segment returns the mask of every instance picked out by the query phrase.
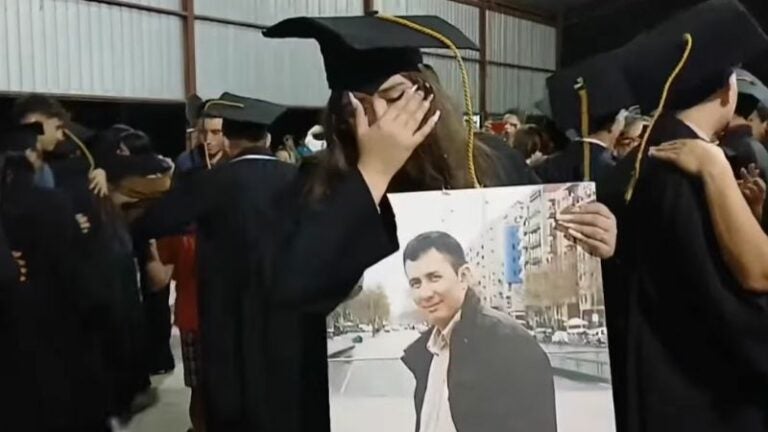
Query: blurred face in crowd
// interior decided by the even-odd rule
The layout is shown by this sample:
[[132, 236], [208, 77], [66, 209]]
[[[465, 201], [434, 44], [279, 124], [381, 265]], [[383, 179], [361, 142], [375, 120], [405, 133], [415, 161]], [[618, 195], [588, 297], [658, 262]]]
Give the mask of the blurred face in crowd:
[[512, 114], [508, 114], [504, 116], [503, 120], [505, 124], [505, 133], [510, 143], [514, 136], [520, 128], [522, 124], [521, 120], [516, 115]]
[[414, 261], [405, 261], [405, 271], [411, 290], [412, 298], [415, 304], [426, 317], [430, 324], [442, 329], [446, 327], [461, 308], [468, 290], [471, 274], [468, 264], [456, 270], [447, 256], [432, 248]]
[[755, 111], [747, 120], [750, 125], [752, 129], [753, 135], [759, 142], [765, 143], [768, 133], [768, 122], [762, 121], [757, 111]]
[[623, 158], [637, 146], [640, 144], [644, 127], [647, 123], [645, 121], [637, 120], [628, 123], [617, 140], [614, 149], [615, 155], [619, 158]]
[[200, 121], [197, 136], [200, 144], [204, 145], [209, 155], [214, 156], [225, 150], [226, 146], [226, 139], [223, 133], [223, 119], [219, 118], [205, 118]]
[[37, 113], [33, 113], [26, 116], [22, 120], [22, 124], [28, 124], [38, 122], [42, 124], [43, 128], [43, 135], [38, 137], [38, 149], [45, 152], [54, 150], [57, 145], [64, 140], [64, 122], [61, 118], [50, 117]]

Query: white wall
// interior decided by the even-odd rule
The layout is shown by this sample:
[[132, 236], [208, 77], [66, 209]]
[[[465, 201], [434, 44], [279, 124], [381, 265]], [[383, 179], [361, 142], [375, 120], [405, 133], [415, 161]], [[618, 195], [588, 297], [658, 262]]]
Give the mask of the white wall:
[[[498, 62], [553, 71], [556, 67], [557, 33], [554, 27], [490, 11], [487, 15], [487, 38], [488, 46], [487, 55], [489, 62]], [[544, 97], [545, 81], [551, 72], [530, 70], [508, 66], [490, 64], [488, 68], [487, 86], [488, 112], [501, 113], [510, 108], [521, 108], [530, 110], [535, 102]]]
[[[0, 10], [0, 92], [36, 92], [158, 99], [184, 99], [183, 69], [182, 22], [180, 18], [77, 0], [3, 0]], [[152, 3], [170, 5], [171, 0], [153, 0]]]
[[[317, 43], [312, 40], [265, 39], [259, 30], [198, 20], [196, 24], [196, 51], [198, 92], [204, 97], [216, 97], [224, 90], [291, 105], [324, 106], [329, 95], [321, 56]], [[225, 0], [196, 0], [196, 14], [214, 16], [268, 26], [288, 17], [304, 15], [315, 16], [344, 15], [361, 15], [363, 11], [363, 0]]]

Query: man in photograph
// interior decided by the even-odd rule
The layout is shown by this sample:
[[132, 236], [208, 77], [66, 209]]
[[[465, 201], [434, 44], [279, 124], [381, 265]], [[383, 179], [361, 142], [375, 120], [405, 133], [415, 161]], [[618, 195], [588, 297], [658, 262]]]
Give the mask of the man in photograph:
[[416, 432], [442, 432], [471, 431], [475, 432], [522, 431], [556, 432], [556, 419], [553, 377], [548, 357], [529, 333], [509, 316], [481, 304], [480, 297], [471, 289], [472, 273], [461, 244], [445, 232], [427, 232], [413, 239], [404, 249], [403, 262], [414, 302], [432, 327], [406, 349], [402, 360], [417, 380], [414, 395], [416, 414]]

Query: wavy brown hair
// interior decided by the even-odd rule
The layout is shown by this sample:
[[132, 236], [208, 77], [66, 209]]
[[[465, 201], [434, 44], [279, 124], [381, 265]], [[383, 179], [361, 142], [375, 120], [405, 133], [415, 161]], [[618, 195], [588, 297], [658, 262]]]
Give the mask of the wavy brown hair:
[[[419, 145], [404, 166], [390, 183], [388, 192], [405, 192], [450, 189], [463, 189], [473, 187], [473, 182], [469, 175], [466, 130], [461, 116], [439, 84], [428, 72], [408, 72], [401, 75], [421, 88], [427, 95], [434, 94], [432, 106], [422, 122], [422, 126], [437, 110], [441, 110], [441, 117], [434, 129], [423, 143]], [[317, 166], [308, 185], [308, 192], [311, 199], [321, 199], [358, 162], [359, 156], [353, 123], [355, 112], [347, 91], [332, 91], [325, 115], [325, 125], [327, 148], [317, 159]], [[490, 149], [481, 142], [476, 142], [474, 152], [475, 167], [479, 181], [485, 186], [499, 186], [500, 173]], [[369, 97], [359, 97], [370, 120], [374, 111]]]

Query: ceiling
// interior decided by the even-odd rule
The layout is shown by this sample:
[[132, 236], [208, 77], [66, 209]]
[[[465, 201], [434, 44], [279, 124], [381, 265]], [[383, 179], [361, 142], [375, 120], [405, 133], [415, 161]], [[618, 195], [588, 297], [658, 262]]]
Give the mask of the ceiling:
[[584, 4], [594, 0], [495, 0], [494, 3], [506, 5], [517, 8], [530, 11], [538, 12], [549, 15], [559, 13]]

